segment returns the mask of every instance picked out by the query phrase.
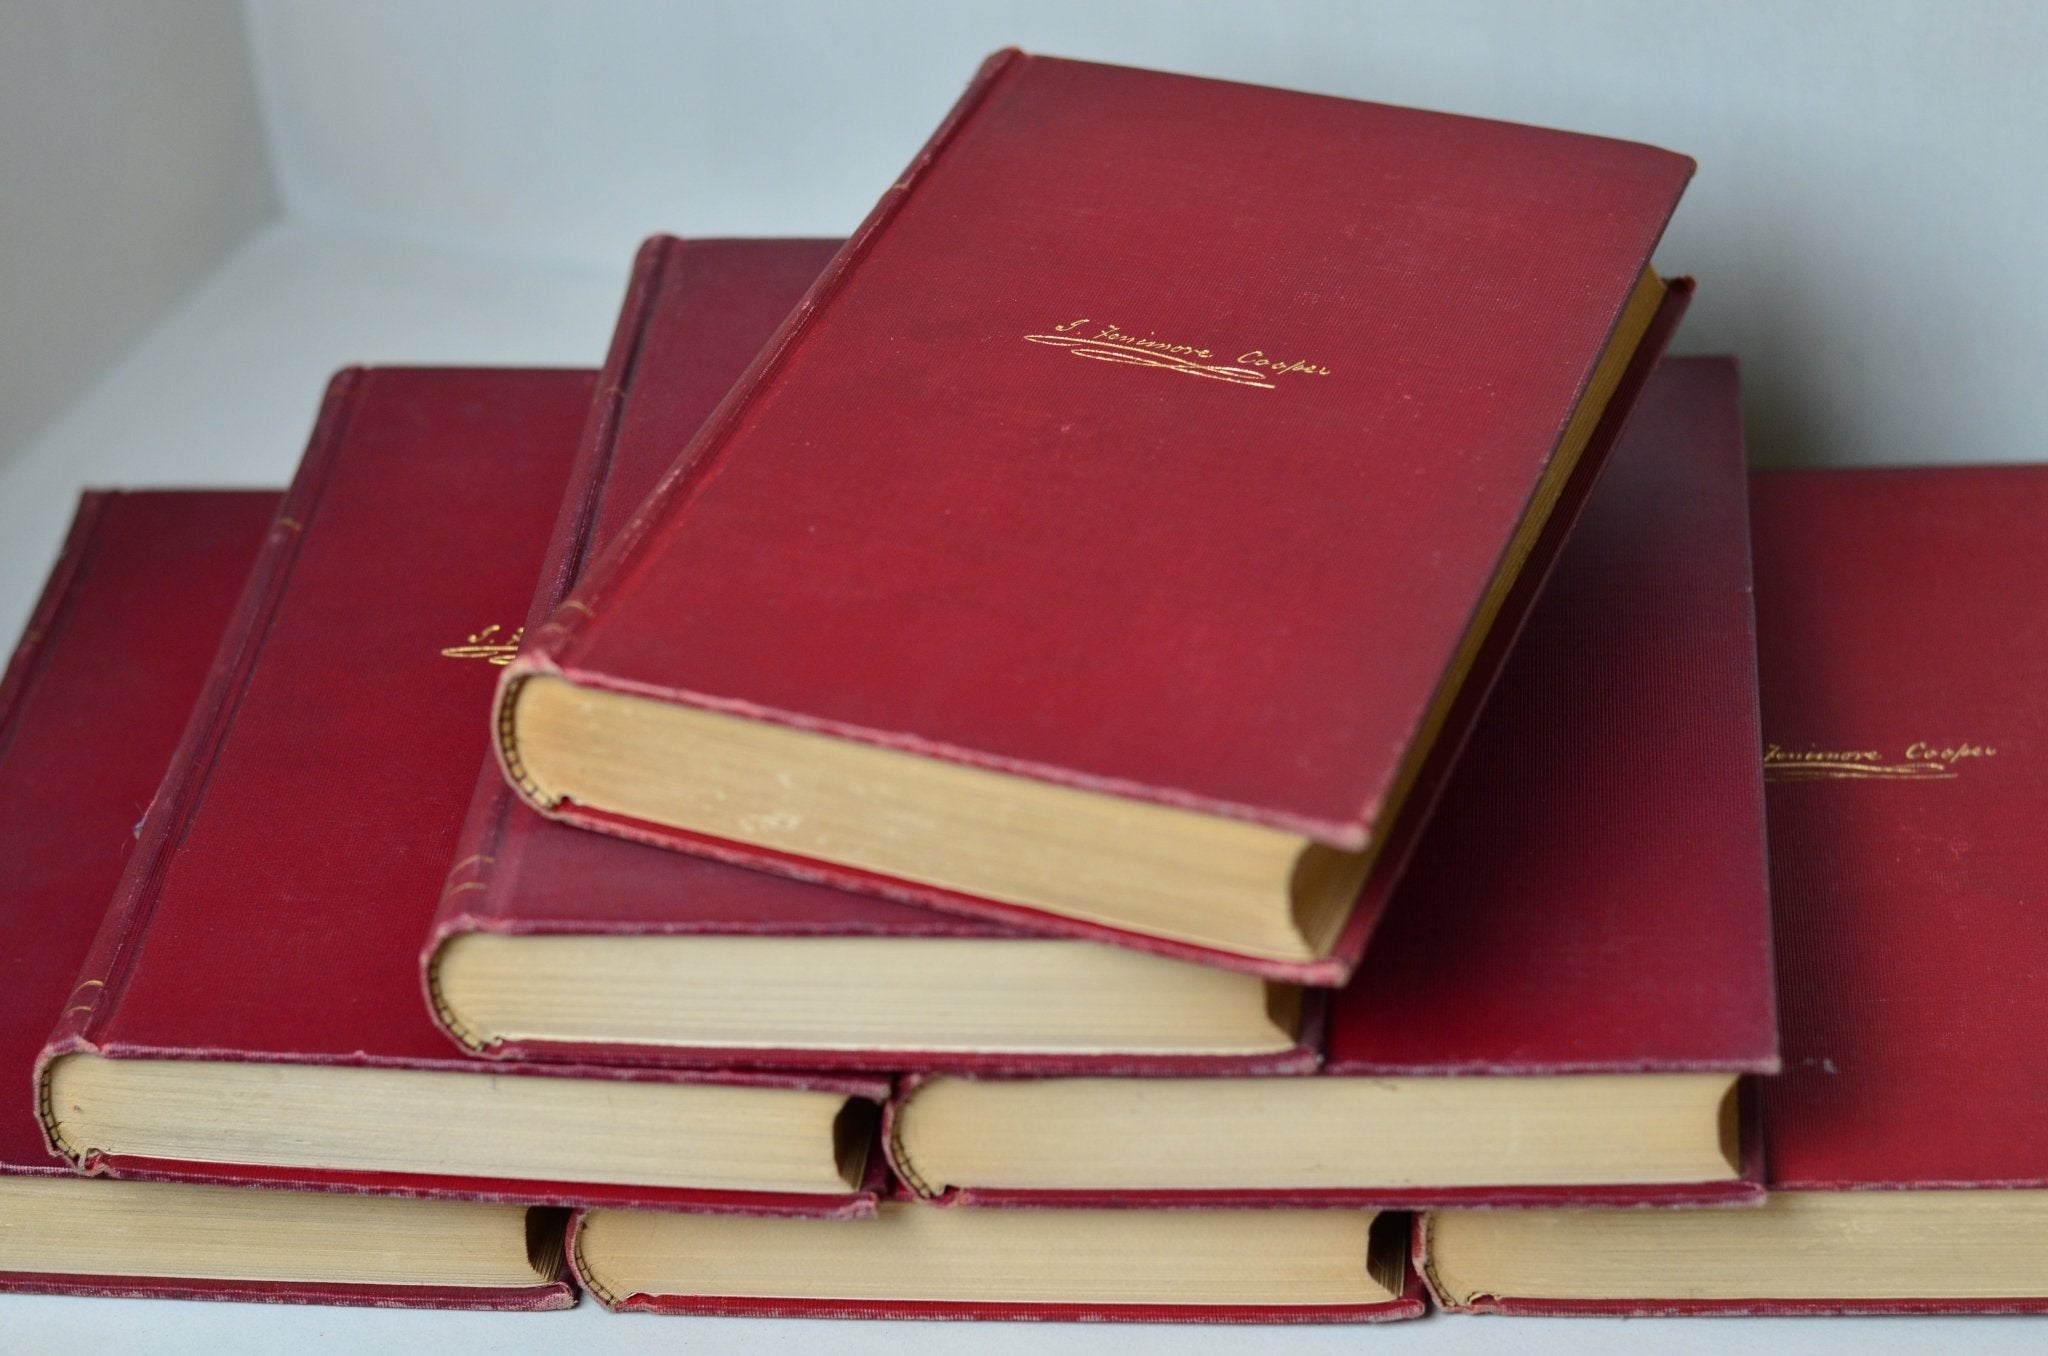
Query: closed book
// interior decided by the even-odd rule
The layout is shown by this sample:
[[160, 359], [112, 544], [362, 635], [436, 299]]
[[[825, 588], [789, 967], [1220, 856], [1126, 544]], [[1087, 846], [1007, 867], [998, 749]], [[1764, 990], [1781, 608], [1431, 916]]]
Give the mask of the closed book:
[[545, 624], [531, 629], [499, 686], [498, 753], [513, 784], [541, 812], [590, 828], [1060, 935], [1110, 941], [1293, 982], [1334, 985], [1346, 978], [1558, 546], [1690, 290], [1650, 271], [1651, 253], [1693, 167], [1683, 156], [1598, 138], [1011, 52], [996, 55], [641, 506]]
[[573, 1302], [563, 1266], [561, 1213], [494, 1204], [389, 1200], [330, 1194], [84, 1180], [48, 1153], [28, 1089], [52, 1017], [79, 998], [71, 989], [153, 796], [267, 532], [275, 533], [276, 492], [87, 493], [0, 688], [0, 1028], [0, 1083], [13, 1092], [0, 1112], [0, 1289], [56, 1293], [521, 1309], [561, 1308]]
[[1736, 369], [1729, 359], [1668, 359], [1660, 366], [1525, 631], [1359, 974], [1334, 1000], [1321, 1074], [1306, 1079], [911, 1079], [891, 1106], [886, 1137], [899, 1175], [924, 1195], [967, 1204], [1072, 1204], [1105, 1199], [1423, 1205], [1756, 1203], [1761, 1171], [1741, 1084], [1780, 1067], [1774, 1009], [1744, 460]]
[[589, 371], [348, 370], [335, 378], [303, 461], [130, 856], [36, 1073], [44, 1130], [54, 1150], [91, 1175], [477, 1198], [543, 1205], [609, 1203], [830, 1213], [872, 1209], [863, 1159], [880, 1088], [863, 1079], [483, 1064], [450, 1048], [419, 1001], [415, 954], [436, 902], [481, 757], [497, 640], [528, 601], [594, 383]]
[[[488, 757], [422, 959], [423, 982], [435, 1017], [465, 1048], [496, 1058], [600, 1061], [685, 1066], [1151, 1072], [1305, 1071], [1314, 1066], [1318, 1005], [1290, 985], [1078, 939], [1040, 937], [994, 921], [941, 912], [575, 828], [521, 804]], [[609, 542], [834, 254], [837, 241], [683, 240], [656, 236], [642, 247], [529, 619], [544, 624], [591, 556]]]
[[2048, 1311], [2048, 1106], [2039, 1069], [2048, 1034], [2048, 875], [2042, 871], [2038, 828], [2048, 814], [2048, 721], [2040, 686], [2048, 667], [2048, 593], [2040, 553], [2048, 528], [2048, 467], [2006, 466], [1757, 472], [1752, 482], [1764, 728], [1762, 732], [1785, 1070], [1763, 1086], [1770, 1199], [1760, 1211], [1676, 1216], [1594, 1212], [1431, 1215], [1422, 1243], [1438, 1294], [1449, 1307], [1491, 1311], [1677, 1313]]
[[1221, 1323], [1358, 1323], [1420, 1317], [1426, 1310], [1422, 1285], [1408, 1262], [1409, 1218], [1359, 1210], [1101, 1209], [966, 1211], [935, 1209], [898, 1193], [870, 1218], [848, 1221], [757, 1219], [605, 1209], [577, 1212], [568, 1244], [578, 1278], [608, 1309], [659, 1313], [824, 1318]]

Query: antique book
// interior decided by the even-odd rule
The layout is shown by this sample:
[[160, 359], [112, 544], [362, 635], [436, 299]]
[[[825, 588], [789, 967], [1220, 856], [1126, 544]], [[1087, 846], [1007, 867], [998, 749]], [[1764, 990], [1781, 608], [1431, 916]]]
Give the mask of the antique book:
[[994, 57], [916, 158], [544, 626], [531, 628], [499, 688], [497, 751], [512, 784], [542, 812], [582, 826], [1051, 933], [1117, 942], [1288, 981], [1343, 981], [1591, 480], [1690, 291], [1651, 272], [1651, 253], [1693, 167], [1683, 156], [1595, 137], [1007, 52]]
[[1761, 1176], [1740, 1084], [1779, 1067], [1773, 1000], [1743, 446], [1735, 365], [1729, 359], [1672, 359], [1662, 363], [1532, 616], [1357, 977], [1334, 998], [1322, 1074], [1300, 1079], [911, 1078], [892, 1105], [886, 1137], [900, 1177], [926, 1196], [971, 1203], [1068, 1204], [1104, 1198], [1422, 1204], [1755, 1202]]
[[2048, 533], [2048, 467], [2004, 466], [1758, 472], [1753, 497], [1768, 823], [1786, 1070], [1763, 1087], [1770, 1198], [1760, 1211], [1667, 1214], [1579, 1211], [1432, 1214], [1420, 1243], [1446, 1307], [1494, 1311], [1670, 1313], [2048, 1311], [2048, 1109], [2039, 1072], [2048, 1033], [2048, 882], [2040, 866], [2040, 826], [2048, 816], [2048, 721], [2039, 690], [2048, 666], [2048, 583], [2040, 555]]
[[88, 1174], [468, 1196], [534, 1204], [680, 1205], [832, 1213], [873, 1208], [863, 1161], [882, 1084], [867, 1079], [488, 1065], [451, 1050], [419, 1001], [415, 953], [434, 908], [488, 737], [484, 726], [497, 654], [531, 591], [594, 384], [591, 372], [389, 369], [340, 373], [159, 793], [147, 808], [108, 912], [38, 1064], [36, 1084], [49, 1146]]
[[900, 1198], [884, 1202], [874, 1217], [850, 1221], [783, 1220], [624, 1210], [580, 1211], [571, 1224], [570, 1247], [580, 1282], [609, 1309], [689, 1314], [838, 1318], [1250, 1323], [1369, 1322], [1418, 1317], [1424, 1312], [1423, 1289], [1407, 1262], [1408, 1217], [1346, 1210], [942, 1210]]
[[[717, 1066], [1223, 1072], [1313, 1068], [1318, 1000], [1276, 981], [1073, 938], [1044, 938], [992, 921], [941, 912], [587, 831], [544, 817], [519, 801], [488, 757], [422, 959], [423, 983], [436, 1018], [464, 1047], [489, 1056]], [[591, 554], [614, 535], [837, 250], [837, 241], [684, 241], [658, 236], [642, 246], [530, 619], [544, 623]]]
[[0, 1290], [534, 1309], [566, 1307], [572, 1300], [561, 1252], [562, 1213], [508, 1204], [401, 1200], [334, 1194], [81, 1179], [48, 1153], [28, 1089], [49, 1023], [62, 1008], [131, 848], [136, 823], [152, 798], [267, 532], [275, 533], [276, 492], [87, 493], [47, 585], [0, 684], [0, 1004], [0, 1083], [12, 1093], [0, 1109]]

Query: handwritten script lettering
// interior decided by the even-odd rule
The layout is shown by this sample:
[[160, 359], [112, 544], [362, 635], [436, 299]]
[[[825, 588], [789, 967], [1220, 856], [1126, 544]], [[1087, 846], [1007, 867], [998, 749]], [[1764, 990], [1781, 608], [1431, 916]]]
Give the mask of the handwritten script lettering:
[[1794, 748], [1767, 741], [1762, 757], [1766, 781], [1855, 780], [1953, 780], [1958, 776], [1957, 765], [1998, 756], [1998, 749], [1993, 745], [1954, 741], [1914, 741], [1905, 745], [1900, 755], [1888, 756], [1880, 749]]
[[494, 623], [470, 635], [463, 644], [442, 649], [439, 653], [444, 657], [459, 659], [480, 659], [494, 666], [508, 666], [515, 656], [523, 633], [523, 626], [505, 632]]
[[1238, 356], [1238, 363], [1247, 367], [1268, 369], [1277, 375], [1296, 373], [1320, 376], [1330, 375], [1330, 368], [1302, 361], [1268, 357], [1263, 350], [1255, 349]]
[[1214, 361], [1219, 351], [1211, 345], [1189, 342], [1183, 337], [1162, 338], [1155, 332], [1136, 333], [1086, 316], [1052, 326], [1049, 332], [1022, 336], [1026, 342], [1065, 349], [1073, 356], [1087, 360], [1151, 368], [1197, 378], [1268, 390], [1277, 389], [1276, 378], [1287, 376], [1328, 376], [1329, 368], [1308, 361], [1270, 357], [1263, 348], [1244, 351], [1234, 363]]

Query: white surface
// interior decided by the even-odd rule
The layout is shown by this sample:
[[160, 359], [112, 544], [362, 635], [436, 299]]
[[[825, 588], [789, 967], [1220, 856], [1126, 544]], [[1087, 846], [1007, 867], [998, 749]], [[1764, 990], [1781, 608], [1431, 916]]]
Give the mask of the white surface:
[[484, 261], [434, 248], [347, 236], [317, 227], [280, 225], [267, 228], [178, 307], [53, 426], [0, 471], [0, 635], [18, 636], [66, 529], [77, 490], [88, 485], [284, 485], [295, 469], [326, 381], [338, 366], [363, 361], [596, 366], [607, 344], [630, 259], [608, 269]]
[[[2041, 252], [2048, 146], [2048, 7], [2014, 4], [1462, 3], [955, 3], [535, 4], [465, 0], [246, 0], [285, 223], [260, 232], [0, 473], [0, 635], [16, 635], [61, 535], [82, 484], [280, 484], [291, 474], [328, 372], [347, 361], [597, 363], [635, 240], [650, 231], [819, 234], [849, 229], [988, 50], [1002, 43], [1616, 133], [1692, 152], [1703, 165], [1661, 263], [1700, 274], [1703, 291], [1679, 347], [1744, 354], [1758, 442], [1769, 455], [1814, 460], [2039, 458], [2048, 416], [2048, 283]], [[1197, 1329], [682, 1320], [605, 1314], [483, 1315], [0, 1296], [0, 1354], [431, 1351], [446, 1356], [587, 1349], [614, 1351], [1038, 1351], [1053, 1346], [1183, 1355], [1222, 1351], [1867, 1352], [1906, 1344], [1994, 1353], [2042, 1350], [2048, 1327], [2038, 1320], [1431, 1320], [1381, 1328]], [[53, 187], [0, 158], [0, 198]], [[0, 319], [10, 341], [46, 322], [13, 306]], [[0, 0], [1, 44], [22, 41], [16, 0]], [[123, 125], [162, 113], [119, 104]]]
[[241, 1352], [311, 1356], [327, 1353], [431, 1353], [435, 1356], [590, 1353], [673, 1356], [677, 1353], [831, 1353], [838, 1356], [900, 1356], [907, 1352], [972, 1352], [979, 1356], [1067, 1351], [1112, 1351], [1140, 1356], [1214, 1356], [1284, 1352], [1291, 1356], [1486, 1352], [1570, 1356], [1653, 1352], [1660, 1356], [1785, 1356], [1866, 1356], [1903, 1350], [1968, 1352], [1977, 1356], [2041, 1352], [2045, 1326], [2033, 1319], [1836, 1319], [1546, 1320], [1435, 1316], [1416, 1322], [1371, 1326], [1228, 1327], [841, 1322], [683, 1318], [605, 1313], [589, 1300], [567, 1313], [520, 1315], [298, 1308], [255, 1305], [0, 1296], [0, 1352], [55, 1356], [149, 1353], [153, 1356], [226, 1356]]
[[988, 50], [1004, 45], [1573, 128], [1649, 141], [1694, 155], [1701, 166], [1659, 261], [1702, 282], [1679, 351], [1737, 351], [1745, 360], [1753, 445], [1765, 459], [1827, 462], [2048, 457], [2048, 266], [2048, 6], [2023, 0], [1651, 3], [1634, 0], [1080, 0], [554, 4], [543, 0], [247, 0], [280, 187], [289, 213], [361, 230], [548, 259], [610, 264], [653, 227], [689, 233], [845, 233], [910, 156]]
[[84, 388], [271, 213], [274, 207], [238, 0], [196, 0], [142, 7], [116, 0], [0, 0], [0, 464], [55, 418]]

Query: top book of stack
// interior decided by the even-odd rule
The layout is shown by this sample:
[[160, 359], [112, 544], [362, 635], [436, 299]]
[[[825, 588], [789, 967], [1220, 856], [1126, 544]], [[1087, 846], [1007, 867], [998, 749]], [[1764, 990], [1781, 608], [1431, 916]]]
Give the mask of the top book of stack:
[[936, 907], [1304, 982], [1333, 985], [1347, 977], [1542, 579], [1690, 292], [1651, 271], [1651, 254], [1693, 168], [1684, 156], [1583, 135], [1007, 52], [995, 57], [552, 620], [532, 629], [499, 689], [498, 751], [512, 784], [542, 812], [591, 828]]

